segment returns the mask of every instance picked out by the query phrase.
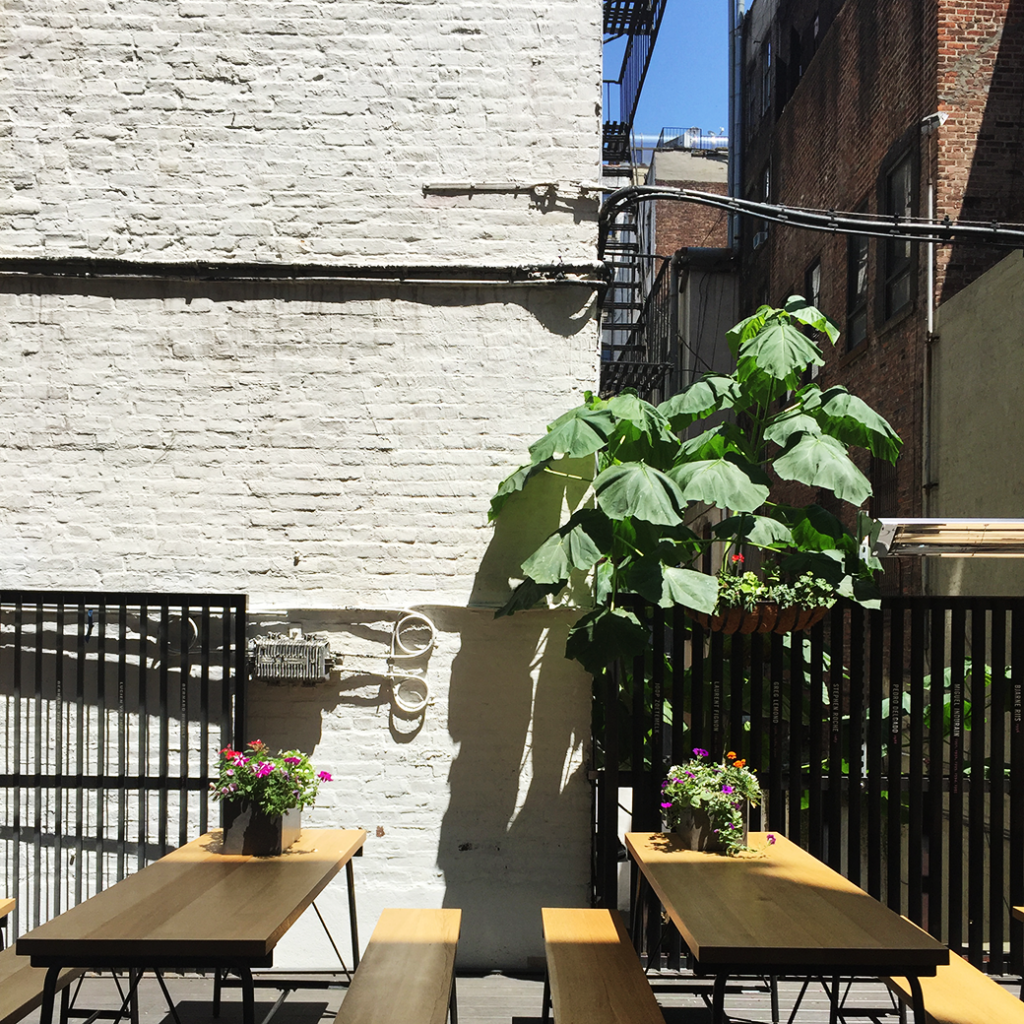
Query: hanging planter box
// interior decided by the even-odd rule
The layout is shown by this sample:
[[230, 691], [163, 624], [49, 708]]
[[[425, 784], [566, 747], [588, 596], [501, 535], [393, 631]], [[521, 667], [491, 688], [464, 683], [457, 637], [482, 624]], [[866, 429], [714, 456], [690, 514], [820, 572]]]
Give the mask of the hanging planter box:
[[685, 610], [687, 615], [699, 623], [704, 629], [725, 634], [742, 633], [776, 633], [781, 634], [808, 629], [823, 619], [829, 610], [826, 606], [809, 609], [794, 607], [782, 607], [773, 603], [759, 603], [751, 612], [741, 608], [730, 609], [720, 614], [711, 615], [689, 609]]

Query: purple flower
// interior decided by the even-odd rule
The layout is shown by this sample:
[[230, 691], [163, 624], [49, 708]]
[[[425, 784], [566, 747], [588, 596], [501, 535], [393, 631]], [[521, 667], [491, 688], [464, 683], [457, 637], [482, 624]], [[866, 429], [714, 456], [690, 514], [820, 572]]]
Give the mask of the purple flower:
[[722, 787], [722, 792], [725, 794], [732, 794], [734, 791], [733, 787], [725, 783]]
[[283, 759], [284, 763], [292, 765], [297, 765], [301, 764], [301, 758], [297, 757], [285, 757]]
[[769, 845], [774, 845], [776, 842], [776, 838], [774, 834], [769, 833], [767, 836], [767, 841]]
[[662, 790], [666, 789], [669, 784], [669, 782], [666, 778], [666, 780], [662, 782], [661, 787]]
[[330, 773], [325, 771], [319, 771], [317, 777], [322, 781], [326, 781], [328, 782], [333, 781]]
[[693, 748], [693, 755], [699, 757], [708, 757], [709, 753], [706, 749], [698, 748]]
[[664, 811], [672, 808], [672, 802], [662, 802], [661, 807]]

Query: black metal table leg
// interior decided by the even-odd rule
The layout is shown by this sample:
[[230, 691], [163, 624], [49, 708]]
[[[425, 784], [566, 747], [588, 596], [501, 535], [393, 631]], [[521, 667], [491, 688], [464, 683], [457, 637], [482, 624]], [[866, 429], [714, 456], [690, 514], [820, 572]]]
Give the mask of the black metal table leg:
[[724, 974], [717, 974], [715, 978], [713, 990], [712, 1013], [712, 1024], [725, 1024], [726, 1019], [724, 1005], [725, 991], [728, 976]]
[[353, 954], [353, 970], [357, 969], [359, 962], [359, 950], [358, 927], [355, 894], [354, 869], [351, 857], [346, 864], [346, 877], [348, 893], [351, 935]]

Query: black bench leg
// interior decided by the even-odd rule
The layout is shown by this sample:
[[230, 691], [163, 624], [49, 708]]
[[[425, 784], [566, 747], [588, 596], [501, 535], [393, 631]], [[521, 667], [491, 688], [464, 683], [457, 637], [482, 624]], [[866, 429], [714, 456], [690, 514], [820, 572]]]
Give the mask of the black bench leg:
[[544, 986], [542, 1000], [542, 1020], [543, 1024], [547, 1024], [550, 1020], [551, 1002], [550, 978], [547, 972], [545, 972]]
[[458, 1024], [458, 1014], [456, 984], [456, 978], [453, 970], [451, 985], [449, 1004], [449, 1014], [450, 1024]]
[[720, 974], [715, 976], [713, 991], [712, 1014], [712, 1018], [713, 1024], [724, 1024], [726, 1019], [724, 1005], [725, 990], [728, 976], [724, 974]]
[[222, 975], [223, 968], [215, 968], [212, 1013], [215, 1018], [220, 1016], [222, 987], [223, 973]]
[[346, 879], [348, 895], [353, 962], [353, 971], [358, 967], [360, 958], [359, 951], [358, 924], [356, 905], [354, 871], [351, 858], [346, 865]]
[[60, 971], [60, 967], [51, 967], [47, 969], [44, 983], [42, 1001], [40, 1013], [40, 1024], [52, 1024], [54, 1004], [56, 989], [56, 984]]
[[771, 1016], [772, 1024], [779, 1024], [780, 1019], [779, 1006], [779, 1002], [778, 981], [777, 976], [773, 975], [768, 978], [769, 983], [771, 1007]]

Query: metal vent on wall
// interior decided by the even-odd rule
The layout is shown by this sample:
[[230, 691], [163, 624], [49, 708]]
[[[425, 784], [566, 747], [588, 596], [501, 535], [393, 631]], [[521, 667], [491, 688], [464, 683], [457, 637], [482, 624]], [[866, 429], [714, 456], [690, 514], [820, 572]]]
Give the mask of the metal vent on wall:
[[278, 683], [288, 682], [312, 685], [326, 681], [334, 664], [334, 660], [328, 639], [315, 636], [302, 637], [295, 635], [272, 634], [252, 639], [250, 649], [252, 678]]

